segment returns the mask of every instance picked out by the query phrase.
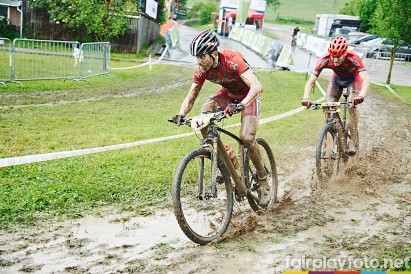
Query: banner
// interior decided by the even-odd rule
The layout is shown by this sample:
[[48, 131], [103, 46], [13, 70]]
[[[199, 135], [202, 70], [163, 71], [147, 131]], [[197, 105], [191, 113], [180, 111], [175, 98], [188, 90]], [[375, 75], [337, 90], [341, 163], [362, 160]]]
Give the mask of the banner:
[[146, 8], [145, 12], [146, 14], [154, 19], [157, 19], [157, 13], [158, 3], [156, 1], [152, 0], [147, 0], [146, 3]]

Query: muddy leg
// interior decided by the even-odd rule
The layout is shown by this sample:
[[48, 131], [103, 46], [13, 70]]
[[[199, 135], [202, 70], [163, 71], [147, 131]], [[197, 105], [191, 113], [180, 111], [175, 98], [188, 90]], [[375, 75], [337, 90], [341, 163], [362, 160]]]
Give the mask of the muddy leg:
[[359, 119], [358, 114], [358, 109], [356, 108], [351, 108], [349, 109], [350, 119], [350, 130], [351, 140], [349, 150], [355, 152], [356, 146], [357, 146], [359, 141], [357, 137], [358, 137], [358, 123]]
[[255, 116], [244, 116], [243, 119], [241, 128], [240, 137], [244, 142], [248, 149], [250, 158], [257, 170], [259, 178], [265, 178], [265, 172], [263, 162], [258, 148], [258, 144], [256, 142], [256, 134], [259, 118]]

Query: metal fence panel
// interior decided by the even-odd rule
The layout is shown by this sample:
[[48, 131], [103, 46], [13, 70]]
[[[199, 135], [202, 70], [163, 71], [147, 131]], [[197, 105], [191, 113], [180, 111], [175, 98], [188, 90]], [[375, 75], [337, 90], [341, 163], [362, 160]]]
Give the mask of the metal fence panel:
[[76, 51], [80, 46], [79, 42], [73, 41], [36, 40], [34, 39], [15, 39], [13, 42], [12, 53], [13, 63], [12, 78], [17, 81], [26, 80], [62, 79], [77, 79], [79, 76], [79, 68], [75, 56]]
[[99, 42], [97, 43], [85, 43], [81, 44], [80, 49], [80, 55], [79, 59], [80, 65], [80, 78], [85, 78], [98, 75], [108, 74], [110, 69], [110, 42]]
[[11, 80], [11, 76], [10, 55], [10, 48], [11, 44], [9, 39], [5, 38], [0, 38], [0, 84], [1, 84], [5, 86], [5, 82], [7, 82]]
[[[389, 70], [391, 53], [389, 52], [378, 52], [364, 59], [364, 64], [369, 71], [375, 72], [384, 73], [388, 75]], [[406, 54], [396, 53], [395, 56], [392, 71], [393, 74], [411, 74], [411, 54]]]

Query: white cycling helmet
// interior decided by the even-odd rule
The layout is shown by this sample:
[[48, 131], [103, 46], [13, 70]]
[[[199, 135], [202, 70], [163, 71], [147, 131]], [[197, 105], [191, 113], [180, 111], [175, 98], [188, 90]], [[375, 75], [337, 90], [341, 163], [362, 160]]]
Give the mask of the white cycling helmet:
[[211, 53], [211, 52], [215, 51], [220, 44], [218, 39], [212, 29], [208, 29], [208, 30], [202, 32], [195, 37], [191, 43], [190, 47], [191, 55], [196, 56], [203, 54]]

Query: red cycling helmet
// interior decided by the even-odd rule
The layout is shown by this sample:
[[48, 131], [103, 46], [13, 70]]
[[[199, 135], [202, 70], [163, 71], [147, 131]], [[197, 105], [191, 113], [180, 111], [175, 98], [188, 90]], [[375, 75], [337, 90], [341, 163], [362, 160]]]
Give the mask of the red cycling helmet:
[[348, 44], [344, 36], [338, 36], [330, 42], [329, 46], [328, 51], [332, 58], [333, 57], [339, 57], [346, 53], [348, 48]]

